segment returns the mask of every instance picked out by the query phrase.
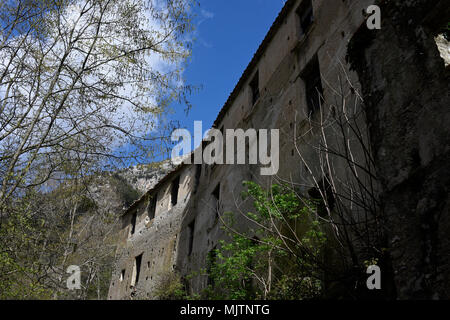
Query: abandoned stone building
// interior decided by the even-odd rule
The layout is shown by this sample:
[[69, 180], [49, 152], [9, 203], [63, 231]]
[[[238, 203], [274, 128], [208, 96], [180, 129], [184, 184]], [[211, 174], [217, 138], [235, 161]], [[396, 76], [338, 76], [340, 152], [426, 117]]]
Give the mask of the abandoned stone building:
[[[327, 173], [323, 171], [324, 157], [315, 148], [325, 141], [337, 145], [332, 130], [323, 125], [328, 120], [323, 118], [344, 108], [343, 104], [355, 107], [365, 105], [367, 118], [354, 120], [361, 125], [361, 140], [370, 146], [374, 161], [369, 166], [382, 176], [374, 191], [383, 202], [384, 211], [390, 214], [386, 226], [390, 251], [394, 296], [400, 298], [416, 297], [427, 298], [450, 297], [449, 265], [450, 219], [448, 215], [449, 193], [449, 150], [448, 69], [435, 41], [448, 14], [448, 8], [443, 1], [305, 0], [288, 0], [281, 11], [212, 125], [223, 132], [227, 129], [280, 129], [279, 170], [275, 176], [261, 176], [259, 164], [180, 164], [123, 213], [113, 274], [108, 295], [109, 299], [154, 298], [154, 291], [162, 277], [171, 272], [187, 275], [206, 266], [207, 254], [226, 236], [221, 228], [219, 216], [225, 212], [236, 212], [250, 206], [239, 198], [245, 179], [265, 185], [280, 181], [293, 184], [306, 194]], [[366, 25], [366, 8], [374, 3], [380, 5], [383, 21], [381, 30], [369, 30]], [[335, 160], [332, 170], [340, 182], [349, 176], [348, 162]], [[186, 284], [190, 292], [198, 292], [209, 283], [206, 276], [193, 278]], [[365, 150], [354, 144], [354, 158], [365, 158]], [[370, 177], [363, 176], [364, 183], [370, 184]], [[441, 47], [448, 49], [448, 39]], [[240, 227], [246, 229], [246, 222], [242, 221]], [[350, 137], [346, 143], [354, 143]]]

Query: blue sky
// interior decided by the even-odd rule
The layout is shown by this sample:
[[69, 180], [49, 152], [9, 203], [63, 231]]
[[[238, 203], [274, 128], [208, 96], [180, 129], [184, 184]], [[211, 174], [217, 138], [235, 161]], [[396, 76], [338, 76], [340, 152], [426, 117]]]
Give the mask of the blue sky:
[[193, 93], [190, 97], [193, 107], [187, 116], [183, 111], [185, 106], [173, 105], [177, 112], [173, 117], [180, 122], [181, 126], [192, 132], [194, 121], [203, 120], [203, 133], [211, 127], [217, 115], [265, 36], [285, 2], [284, 0], [201, 0], [200, 6], [195, 8], [197, 15], [195, 23], [197, 27], [195, 36], [196, 40], [192, 49], [192, 56], [186, 68], [185, 74], [186, 82], [189, 84], [202, 86], [201, 90]]
[[[200, 87], [199, 91], [195, 91], [188, 97], [193, 107], [188, 114], [184, 113], [187, 106], [174, 103], [171, 108], [176, 112], [168, 116], [168, 120], [176, 120], [180, 128], [187, 128], [191, 133], [194, 144], [194, 121], [202, 121], [203, 133], [210, 129], [220, 110], [223, 106], [262, 41], [284, 5], [285, 0], [200, 0], [200, 6], [196, 6], [194, 10], [196, 17], [193, 22], [196, 27], [194, 35], [195, 41], [192, 48], [192, 54], [186, 66], [184, 74], [186, 84]], [[150, 158], [137, 161], [159, 161], [171, 155], [157, 153]], [[135, 148], [127, 144], [120, 151], [129, 153]], [[136, 164], [136, 160], [131, 159], [125, 166]], [[173, 146], [178, 142], [174, 142]]]

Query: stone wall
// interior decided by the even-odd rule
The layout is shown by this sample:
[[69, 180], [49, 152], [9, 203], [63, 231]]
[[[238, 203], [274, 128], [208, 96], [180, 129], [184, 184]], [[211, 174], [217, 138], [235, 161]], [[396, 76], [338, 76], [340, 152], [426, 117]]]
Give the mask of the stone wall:
[[[443, 1], [398, 1], [382, 2], [383, 24], [381, 30], [371, 31], [366, 28], [364, 10], [374, 1], [358, 0], [333, 1], [313, 0], [314, 22], [305, 36], [300, 33], [297, 9], [303, 1], [289, 0], [280, 14], [213, 124], [216, 129], [280, 129], [280, 167], [276, 176], [261, 176], [259, 165], [221, 165], [191, 164], [178, 167], [131, 207], [124, 215], [109, 299], [126, 299], [132, 297], [153, 298], [162, 274], [173, 271], [185, 276], [206, 267], [207, 254], [226, 236], [220, 228], [220, 216], [226, 212], [235, 212], [238, 229], [248, 229], [248, 222], [238, 212], [252, 209], [251, 205], [240, 198], [243, 180], [251, 180], [266, 186], [272, 183], [291, 182], [303, 194], [311, 187], [310, 171], [319, 178], [323, 164], [316, 150], [322, 135], [332, 136], [334, 128], [321, 129], [321, 115], [333, 114], [333, 108], [342, 108], [342, 102], [355, 103], [358, 93], [362, 89], [367, 117], [361, 124], [364, 137], [366, 133], [365, 121], [369, 120], [370, 146], [375, 152], [377, 174], [382, 177], [381, 188], [375, 187], [377, 195], [381, 192], [388, 223], [389, 247], [399, 297], [448, 297], [448, 236], [449, 218], [445, 214], [448, 210], [448, 132], [445, 126], [448, 122], [448, 72], [433, 40], [439, 25], [437, 17], [444, 16]], [[305, 87], [302, 73], [316, 56], [319, 64], [324, 97], [323, 111], [308, 117]], [[337, 180], [349, 179], [349, 168], [345, 161], [336, 160], [333, 165]], [[199, 293], [207, 284], [207, 276], [199, 276], [188, 282], [189, 293]], [[180, 175], [180, 187], [178, 203], [173, 209], [170, 204], [171, 181]], [[143, 253], [139, 284], [131, 287], [134, 259]], [[250, 82], [258, 71], [260, 97], [252, 104]], [[158, 194], [158, 204], [154, 220], [147, 219], [149, 199]], [[133, 212], [137, 212], [136, 233], [130, 237], [130, 225]], [[365, 157], [360, 148], [355, 148], [355, 162]], [[418, 19], [416, 12], [430, 12]], [[121, 271], [126, 269], [125, 276], [121, 281]], [[329, 142], [339, 144], [337, 137]], [[349, 138], [352, 145], [355, 139]]]
[[381, 30], [370, 31], [362, 26], [355, 35], [350, 45], [349, 58], [358, 74], [362, 88], [377, 171], [382, 180], [384, 212], [387, 220], [386, 229], [389, 235], [389, 243], [398, 298], [402, 299], [413, 298], [425, 299], [450, 297], [450, 218], [449, 214], [450, 158], [450, 138], [449, 134], [450, 114], [450, 99], [449, 72], [435, 42], [435, 38], [447, 24], [450, 16], [448, 1], [379, 1], [383, 17]]
[[[357, 79], [344, 64], [347, 44], [352, 34], [364, 20], [363, 10], [371, 1], [312, 1], [314, 12], [314, 22], [306, 35], [300, 33], [299, 17], [296, 12], [301, 0], [289, 0], [285, 6], [218, 116], [214, 126], [223, 130], [240, 128], [245, 130], [249, 128], [279, 129], [281, 133], [280, 140], [280, 168], [276, 177], [261, 176], [258, 165], [189, 165], [176, 170], [177, 174], [195, 176], [195, 171], [200, 170], [200, 183], [191, 189], [186, 189], [187, 201], [168, 211], [167, 197], [170, 183], [159, 185], [151, 192], [158, 192], [158, 210], [155, 220], [158, 224], [147, 228], [144, 223], [149, 197], [144, 197], [128, 211], [124, 217], [116, 258], [117, 262], [111, 283], [109, 299], [128, 299], [133, 291], [142, 291], [144, 297], [151, 297], [157, 282], [158, 273], [175, 268], [182, 276], [205, 267], [207, 255], [225, 235], [221, 229], [218, 216], [226, 212], [236, 212], [238, 228], [246, 229], [249, 223], [238, 213], [252, 208], [250, 203], [241, 203], [240, 197], [244, 180], [252, 180], [267, 185], [279, 181], [301, 181], [305, 169], [292, 145], [296, 128], [307, 132], [313, 129], [307, 115], [307, 108], [303, 82], [300, 75], [310, 61], [317, 55], [319, 61], [325, 97], [333, 101], [333, 88], [326, 84], [337, 80], [343, 69], [357, 86]], [[134, 259], [142, 252], [143, 258], [139, 285], [130, 289]], [[257, 70], [259, 74], [260, 98], [252, 104], [249, 84]], [[194, 278], [189, 285], [191, 292], [198, 292], [207, 285], [207, 276]], [[130, 237], [129, 232], [132, 214], [137, 211], [136, 235]], [[300, 143], [306, 147], [313, 140], [316, 133], [312, 132]], [[314, 163], [314, 151], [305, 151], [305, 156]], [[220, 201], [216, 200], [213, 195], [220, 182]], [[120, 282], [121, 270], [126, 270], [124, 279]], [[148, 262], [160, 268], [146, 268]], [[192, 239], [192, 252], [189, 252], [189, 243]], [[170, 251], [173, 258], [166, 258]]]
[[[179, 237], [186, 210], [190, 203], [195, 174], [195, 167], [182, 167], [176, 169], [153, 189], [136, 202], [122, 217], [122, 226], [118, 238], [118, 246], [115, 261], [115, 265], [108, 297], [110, 299], [153, 298], [152, 294], [158, 286], [159, 280], [165, 277], [176, 268], [176, 259], [177, 249], [180, 244]], [[177, 201], [176, 205], [172, 205], [171, 195], [172, 181], [178, 177], [180, 180]], [[158, 198], [154, 218], [149, 218], [149, 199], [155, 196]], [[140, 266], [139, 281], [133, 285], [136, 270], [135, 259], [142, 254], [142, 258]], [[133, 214], [136, 214], [134, 233], [131, 233]]]

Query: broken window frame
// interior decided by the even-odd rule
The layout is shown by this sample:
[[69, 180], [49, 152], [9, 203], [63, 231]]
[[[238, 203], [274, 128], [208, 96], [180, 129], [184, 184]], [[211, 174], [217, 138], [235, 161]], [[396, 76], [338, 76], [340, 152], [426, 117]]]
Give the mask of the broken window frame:
[[202, 172], [202, 165], [200, 164], [196, 164], [195, 167], [195, 176], [194, 191], [194, 195], [197, 191], [200, 183], [200, 180]]
[[178, 176], [172, 180], [171, 187], [171, 206], [174, 207], [178, 202], [178, 198], [180, 182], [180, 176]]
[[133, 268], [132, 279], [130, 286], [131, 287], [136, 287], [139, 282], [140, 275], [141, 271], [141, 267], [143, 255], [143, 253], [141, 253], [141, 254], [135, 257], [134, 262]]
[[212, 194], [214, 198], [218, 201], [220, 201], [220, 181], [216, 186], [211, 194]]
[[156, 215], [157, 201], [157, 194], [154, 194], [154, 195], [150, 197], [147, 209], [148, 219], [149, 217], [150, 221], [154, 219]]
[[188, 226], [188, 255], [189, 257], [192, 253], [193, 249], [194, 236], [195, 228], [195, 219], [192, 219], [194, 220], [190, 222]]
[[320, 64], [316, 53], [308, 63], [302, 72], [301, 77], [304, 82], [305, 86], [305, 95], [307, 107], [307, 114], [309, 118], [316, 113], [320, 108], [324, 101], [323, 89], [321, 76], [320, 69]]
[[137, 213], [136, 211], [134, 212], [133, 213], [131, 217], [130, 236], [133, 236], [134, 235], [136, 230], [137, 217]]
[[328, 176], [325, 176], [318, 180], [317, 185], [310, 188], [307, 192], [311, 199], [317, 201], [317, 212], [320, 217], [324, 217], [328, 216], [328, 210], [331, 212], [335, 208], [336, 200], [334, 192]]
[[221, 191], [221, 186], [220, 181], [213, 190], [214, 191], [210, 194], [212, 195], [214, 200], [215, 200], [215, 206], [214, 211], [215, 209], [215, 223], [217, 223], [219, 216], [220, 195]]
[[304, 37], [311, 29], [312, 26], [314, 21], [314, 12], [311, 0], [303, 0], [302, 2], [296, 11], [299, 23], [299, 32], [300, 38]]

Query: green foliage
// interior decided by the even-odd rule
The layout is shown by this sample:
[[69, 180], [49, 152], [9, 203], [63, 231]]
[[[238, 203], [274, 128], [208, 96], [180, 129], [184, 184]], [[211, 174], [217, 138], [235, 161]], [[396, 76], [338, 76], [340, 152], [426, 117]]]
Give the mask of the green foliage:
[[365, 268], [367, 268], [372, 265], [378, 265], [379, 263], [379, 259], [377, 258], [371, 258], [369, 259], [364, 261], [363, 263]]
[[296, 193], [285, 186], [273, 184], [269, 190], [265, 190], [259, 185], [253, 182], [245, 181], [246, 191], [242, 194], [244, 199], [251, 198], [256, 212], [246, 212], [246, 217], [254, 222], [254, 227], [247, 233], [241, 233], [232, 228], [236, 219], [230, 212], [223, 216], [226, 223], [225, 229], [229, 236], [229, 240], [220, 242], [219, 247], [208, 254], [208, 267], [206, 271], [209, 281], [208, 287], [203, 293], [203, 297], [211, 299], [308, 299], [315, 298], [321, 295], [322, 283], [320, 279], [319, 265], [322, 258], [322, 250], [327, 239], [317, 218], [315, 202], [302, 198]]
[[[112, 269], [116, 241], [114, 233], [110, 232], [114, 227], [116, 219], [109, 213], [102, 213], [89, 195], [86, 184], [75, 180], [60, 185], [49, 193], [31, 191], [15, 202], [8, 214], [0, 220], [0, 299], [101, 299], [107, 297]], [[81, 267], [82, 290], [67, 290], [65, 282], [68, 276], [65, 271], [69, 265], [77, 265]]]
[[290, 219], [295, 219], [305, 212], [297, 195], [293, 192], [285, 192], [282, 186], [276, 184], [272, 186], [271, 190], [267, 191], [263, 189], [256, 183], [249, 181], [244, 181], [243, 183], [249, 190], [242, 193], [243, 198], [252, 197], [254, 206], [258, 214], [246, 213], [257, 221], [261, 221], [272, 217], [277, 219], [281, 219], [284, 217]]
[[251, 288], [250, 283], [252, 279], [251, 267], [254, 257], [263, 252], [265, 248], [262, 246], [255, 245], [248, 238], [238, 235], [234, 235], [231, 242], [220, 241], [220, 249], [215, 250], [209, 254], [208, 269], [208, 275], [210, 278], [210, 284], [204, 293], [205, 296], [212, 299], [252, 299], [257, 298]]
[[21, 203], [17, 203], [16, 210], [10, 213], [8, 217], [2, 219], [0, 229], [0, 299], [47, 299], [51, 297], [52, 292], [44, 284], [40, 276], [41, 273], [39, 260], [37, 255], [39, 251], [38, 243], [35, 237], [42, 225], [32, 217], [26, 207]]
[[179, 274], [175, 272], [167, 272], [160, 275], [160, 281], [158, 281], [158, 285], [154, 293], [157, 298], [161, 300], [181, 300], [187, 298], [187, 294], [184, 286], [182, 282]]
[[82, 195], [80, 198], [80, 202], [78, 206], [78, 212], [82, 213], [96, 210], [97, 209], [97, 205], [94, 200], [89, 197], [85, 195]]
[[141, 193], [134, 188], [121, 176], [117, 174], [115, 174], [110, 178], [110, 182], [115, 189], [116, 189], [118, 194], [123, 198], [124, 203], [125, 207], [131, 205], [134, 201], [138, 199]]
[[[100, 171], [115, 169], [137, 162], [149, 162], [167, 148], [173, 125], [172, 121], [158, 121], [171, 112], [171, 103], [175, 100], [190, 107], [187, 97], [194, 88], [182, 81], [186, 58], [190, 56], [192, 24], [192, 6], [197, 2], [192, 0], [132, 1], [0, 1], [1, 39], [0, 54], [4, 63], [0, 64], [2, 100], [1, 113], [7, 115], [7, 132], [1, 132], [0, 165], [2, 169], [0, 189], [0, 298], [100, 298], [105, 296], [111, 273], [109, 267], [115, 241], [112, 231], [116, 217], [103, 212], [94, 202], [85, 179]], [[83, 288], [76, 292], [68, 293], [65, 287], [65, 269], [69, 263], [81, 265]], [[140, 194], [122, 179], [113, 179], [112, 184], [123, 197], [124, 205], [130, 205]], [[26, 72], [26, 78], [10, 77]], [[26, 194], [32, 191], [38, 194], [34, 199]], [[45, 287], [51, 287], [54, 292], [50, 294]]]
[[320, 280], [315, 278], [290, 273], [282, 275], [278, 281], [270, 294], [270, 299], [279, 300], [297, 300], [310, 299], [320, 297], [322, 289], [322, 284]]

